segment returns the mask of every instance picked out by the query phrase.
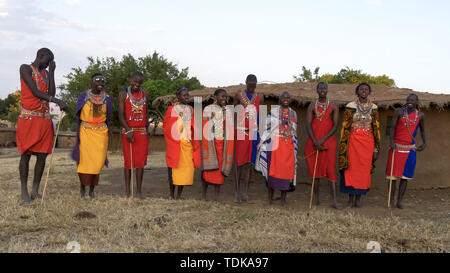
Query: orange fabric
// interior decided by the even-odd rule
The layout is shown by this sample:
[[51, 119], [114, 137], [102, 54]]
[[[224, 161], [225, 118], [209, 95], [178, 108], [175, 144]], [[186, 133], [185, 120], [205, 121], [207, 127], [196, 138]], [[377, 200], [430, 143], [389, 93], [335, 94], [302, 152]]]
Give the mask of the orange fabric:
[[[163, 130], [166, 143], [166, 163], [169, 168], [177, 168], [180, 154], [180, 140], [181, 136], [177, 129], [177, 124], [178, 116], [171, 113], [175, 105], [170, 105], [166, 112], [163, 123]], [[198, 169], [201, 165], [200, 144], [198, 138], [192, 140], [193, 151], [193, 155], [194, 167]], [[191, 127], [192, 137], [197, 134], [194, 124], [194, 114], [192, 110], [191, 123]]]
[[292, 136], [286, 142], [281, 136], [275, 136], [274, 139], [273, 147], [278, 147], [277, 149], [271, 152], [271, 159], [269, 172], [269, 176], [272, 177], [285, 180], [293, 180], [295, 173], [295, 154], [293, 140]]
[[[322, 146], [328, 148], [328, 150], [320, 151], [318, 157], [315, 178], [327, 177], [331, 181], [336, 182], [336, 158], [337, 142], [334, 136], [330, 136], [323, 144]], [[331, 114], [331, 102], [322, 120], [318, 120], [314, 115], [311, 126], [315, 138], [319, 140], [326, 136], [333, 126], [333, 122]], [[308, 137], [304, 151], [304, 156], [309, 156], [306, 160], [308, 168], [309, 176], [313, 177], [314, 168], [315, 162], [315, 155], [310, 155], [315, 152], [315, 148], [312, 139]]]
[[349, 168], [345, 172], [345, 183], [346, 187], [351, 186], [356, 189], [369, 189], [371, 185], [371, 169], [375, 142], [372, 134], [368, 134], [364, 129], [359, 129], [352, 131], [350, 137], [348, 151]]
[[219, 140], [215, 139], [214, 142], [216, 149], [217, 156], [219, 169], [215, 171], [207, 171], [203, 172], [203, 179], [208, 182], [214, 184], [224, 184], [224, 177], [221, 171], [223, 160], [223, 152], [224, 140]]
[[[44, 153], [51, 154], [53, 142], [54, 132], [52, 120], [44, 117], [39, 117], [23, 118], [19, 116], [16, 134], [16, 140], [19, 153], [24, 154], [29, 154]], [[30, 89], [22, 78], [21, 80], [21, 106], [26, 109], [34, 111], [45, 112], [49, 109], [49, 103], [45, 101], [43, 102], [33, 95]], [[33, 79], [38, 81], [39, 88], [42, 92], [47, 93], [48, 87], [46, 82], [43, 82], [41, 78], [36, 75], [33, 75]], [[47, 77], [44, 70], [40, 72], [45, 79]]]

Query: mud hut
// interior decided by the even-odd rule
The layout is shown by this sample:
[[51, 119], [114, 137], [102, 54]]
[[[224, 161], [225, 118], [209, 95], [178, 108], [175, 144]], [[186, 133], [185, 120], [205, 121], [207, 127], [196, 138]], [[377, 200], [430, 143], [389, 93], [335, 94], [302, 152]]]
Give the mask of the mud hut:
[[[450, 123], [450, 95], [436, 94], [415, 91], [410, 89], [389, 87], [373, 85], [370, 99], [378, 105], [380, 113], [381, 139], [381, 148], [374, 175], [372, 177], [372, 188], [386, 188], [385, 171], [388, 151], [390, 123], [395, 108], [403, 105], [408, 94], [413, 93], [418, 94], [420, 110], [425, 113], [425, 125], [427, 136], [428, 146], [425, 151], [418, 153], [418, 158], [415, 175], [409, 187], [425, 189], [450, 187], [450, 126], [446, 126]], [[257, 91], [264, 95], [266, 105], [277, 104], [278, 98], [281, 92], [288, 91], [292, 94], [292, 106], [296, 111], [298, 116], [298, 124], [299, 148], [302, 152], [307, 139], [306, 126], [306, 110], [309, 104], [317, 98], [316, 83], [285, 83], [283, 84], [258, 84]], [[354, 84], [330, 84], [328, 95], [329, 99], [339, 104], [341, 110], [349, 102], [356, 99]], [[201, 96], [204, 107], [213, 102], [213, 93], [216, 88], [206, 88], [201, 90], [194, 90], [190, 92], [191, 99]], [[305, 162], [301, 161], [299, 167], [299, 174], [297, 178], [297, 183], [310, 183]], [[157, 98], [153, 103], [154, 106], [168, 105], [175, 100], [174, 94]], [[229, 103], [231, 104], [234, 95], [237, 91], [245, 89], [245, 85], [236, 85], [223, 87], [228, 93], [230, 97]], [[343, 110], [341, 111], [338, 130], [335, 136], [338, 141]], [[415, 138], [417, 143], [421, 145], [421, 139], [419, 135]]]

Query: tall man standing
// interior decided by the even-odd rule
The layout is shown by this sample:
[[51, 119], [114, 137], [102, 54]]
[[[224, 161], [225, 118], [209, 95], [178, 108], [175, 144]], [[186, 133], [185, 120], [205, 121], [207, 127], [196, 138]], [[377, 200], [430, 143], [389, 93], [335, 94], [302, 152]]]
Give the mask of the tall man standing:
[[[255, 75], [251, 74], [246, 77], [246, 89], [242, 91], [238, 91], [235, 95], [234, 100], [234, 105], [237, 109], [237, 113], [235, 149], [235, 162], [236, 166], [235, 171], [235, 194], [234, 201], [237, 202], [244, 201], [249, 202], [248, 192], [253, 166], [256, 160], [257, 146], [259, 137], [258, 130], [258, 123], [259, 105], [264, 102], [264, 96], [256, 92], [257, 79]], [[241, 187], [241, 181], [243, 182]]]
[[122, 127], [122, 140], [124, 160], [124, 166], [125, 188], [127, 197], [130, 196], [131, 167], [136, 168], [137, 196], [143, 199], [142, 190], [142, 184], [144, 168], [147, 163], [148, 147], [149, 140], [147, 130], [148, 126], [147, 107], [147, 100], [148, 96], [146, 92], [140, 87], [144, 81], [144, 75], [140, 72], [134, 72], [131, 76], [131, 82], [129, 87], [124, 91], [120, 92], [119, 97], [119, 121]]
[[[21, 183], [21, 199], [25, 202], [29, 202], [34, 199], [41, 197], [38, 192], [41, 179], [45, 166], [46, 156], [52, 152], [52, 147], [54, 135], [53, 125], [49, 111], [49, 102], [53, 102], [57, 104], [63, 112], [68, 109], [67, 103], [54, 97], [56, 92], [54, 77], [54, 72], [56, 67], [53, 53], [47, 48], [42, 48], [37, 51], [36, 59], [30, 64], [24, 64], [20, 66], [21, 89], [21, 112], [18, 118], [18, 122], [16, 136], [18, 150], [21, 155], [19, 168]], [[37, 158], [34, 170], [34, 176], [31, 196], [29, 195], [27, 181], [28, 181], [29, 163], [31, 156], [36, 154]], [[49, 70], [45, 70], [48, 66]]]
[[320, 178], [325, 177], [328, 179], [332, 197], [333, 207], [337, 209], [336, 192], [336, 156], [337, 142], [333, 135], [337, 131], [339, 109], [337, 105], [327, 99], [328, 85], [324, 82], [319, 82], [317, 85], [318, 100], [310, 104], [307, 110], [307, 123], [306, 127], [308, 136], [304, 152], [306, 157], [310, 177], [313, 177], [315, 162], [315, 151], [319, 150], [315, 175], [314, 200], [315, 205], [319, 205], [319, 184]]
[[[419, 99], [417, 95], [412, 93], [406, 99], [406, 104], [401, 108], [396, 109], [393, 116], [390, 131], [390, 148], [388, 156], [388, 160], [386, 170], [386, 178], [390, 180], [391, 171], [392, 157], [394, 157], [394, 161], [392, 176], [392, 183], [391, 200], [394, 200], [396, 185], [396, 180], [400, 180], [398, 197], [397, 200], [397, 208], [404, 209], [402, 201], [405, 193], [406, 192], [407, 182], [413, 178], [416, 164], [416, 151], [423, 151], [427, 145], [424, 120], [424, 113], [419, 111], [417, 108]], [[423, 144], [417, 147], [416, 146], [415, 138], [418, 132], [420, 127], [421, 136]], [[391, 152], [395, 151], [394, 156]]]

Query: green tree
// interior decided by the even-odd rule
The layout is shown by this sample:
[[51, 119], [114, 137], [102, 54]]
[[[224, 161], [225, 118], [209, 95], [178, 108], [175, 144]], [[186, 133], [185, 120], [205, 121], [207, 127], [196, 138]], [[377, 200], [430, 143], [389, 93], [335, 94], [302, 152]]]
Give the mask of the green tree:
[[[0, 99], [0, 119], [7, 120], [14, 122], [18, 121], [16, 120], [18, 119], [13, 120], [9, 120], [9, 116], [8, 118], [9, 113], [10, 105], [15, 105], [16, 103], [16, 91], [15, 93], [11, 93], [4, 99]], [[13, 118], [15, 117], [10, 116]], [[19, 99], [20, 101], [20, 96]]]
[[[188, 67], [179, 70], [177, 66], [155, 51], [154, 53], [137, 59], [129, 54], [123, 56], [121, 60], [117, 60], [113, 57], [108, 57], [103, 59], [88, 57], [88, 66], [84, 69], [76, 67], [66, 76], [67, 82], [57, 87], [61, 90], [61, 98], [67, 102], [69, 106], [69, 110], [61, 125], [62, 130], [68, 129], [75, 130], [76, 126], [75, 121], [75, 108], [77, 100], [81, 93], [88, 89], [90, 86], [92, 74], [99, 72], [103, 74], [107, 81], [105, 88], [107, 92], [114, 100], [112, 122], [113, 126], [119, 126], [118, 117], [118, 94], [126, 88], [130, 82], [130, 77], [133, 72], [139, 71], [144, 74], [145, 81], [141, 87], [149, 94], [149, 108], [152, 108], [151, 103], [157, 97], [174, 93], [179, 87], [186, 87], [190, 89], [202, 89], [204, 87], [196, 77], [188, 77], [189, 71]], [[165, 109], [149, 109], [154, 110], [162, 111]]]
[[314, 71], [314, 78], [312, 71], [303, 66], [302, 65], [302, 73], [297, 76], [293, 76], [295, 81], [300, 82], [323, 82], [335, 84], [358, 84], [364, 82], [371, 84], [381, 85], [385, 86], [394, 87], [396, 82], [391, 78], [386, 75], [377, 76], [373, 76], [366, 73], [362, 73], [362, 71], [353, 69], [346, 67], [342, 69], [336, 74], [325, 74], [319, 77], [319, 67], [316, 67]]

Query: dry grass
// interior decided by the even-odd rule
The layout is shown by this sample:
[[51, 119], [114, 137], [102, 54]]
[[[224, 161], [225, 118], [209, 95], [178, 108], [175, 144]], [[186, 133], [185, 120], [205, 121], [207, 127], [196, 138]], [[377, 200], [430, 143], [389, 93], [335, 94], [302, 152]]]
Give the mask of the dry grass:
[[[130, 200], [116, 196], [103, 194], [99, 191], [97, 199], [91, 200], [80, 200], [78, 193], [78, 182], [75, 168], [66, 153], [57, 153], [55, 159], [62, 167], [52, 173], [48, 194], [48, 198], [42, 208], [37, 201], [28, 205], [19, 202], [18, 157], [0, 158], [3, 173], [0, 188], [0, 252], [67, 252], [66, 246], [69, 241], [78, 241], [81, 245], [81, 252], [367, 252], [366, 245], [369, 241], [378, 241], [386, 252], [449, 252], [449, 218], [445, 217], [426, 220], [406, 221], [394, 216], [376, 217], [368, 217], [347, 211], [330, 211], [317, 209], [309, 211], [260, 206], [252, 207], [201, 201], [192, 199], [175, 201], [159, 198], [147, 198], [143, 200]], [[92, 218], [75, 217], [79, 212], [88, 212], [97, 216]], [[101, 183], [108, 184], [107, 175]], [[111, 155], [118, 159], [120, 155]], [[448, 216], [448, 211], [442, 214]]]

